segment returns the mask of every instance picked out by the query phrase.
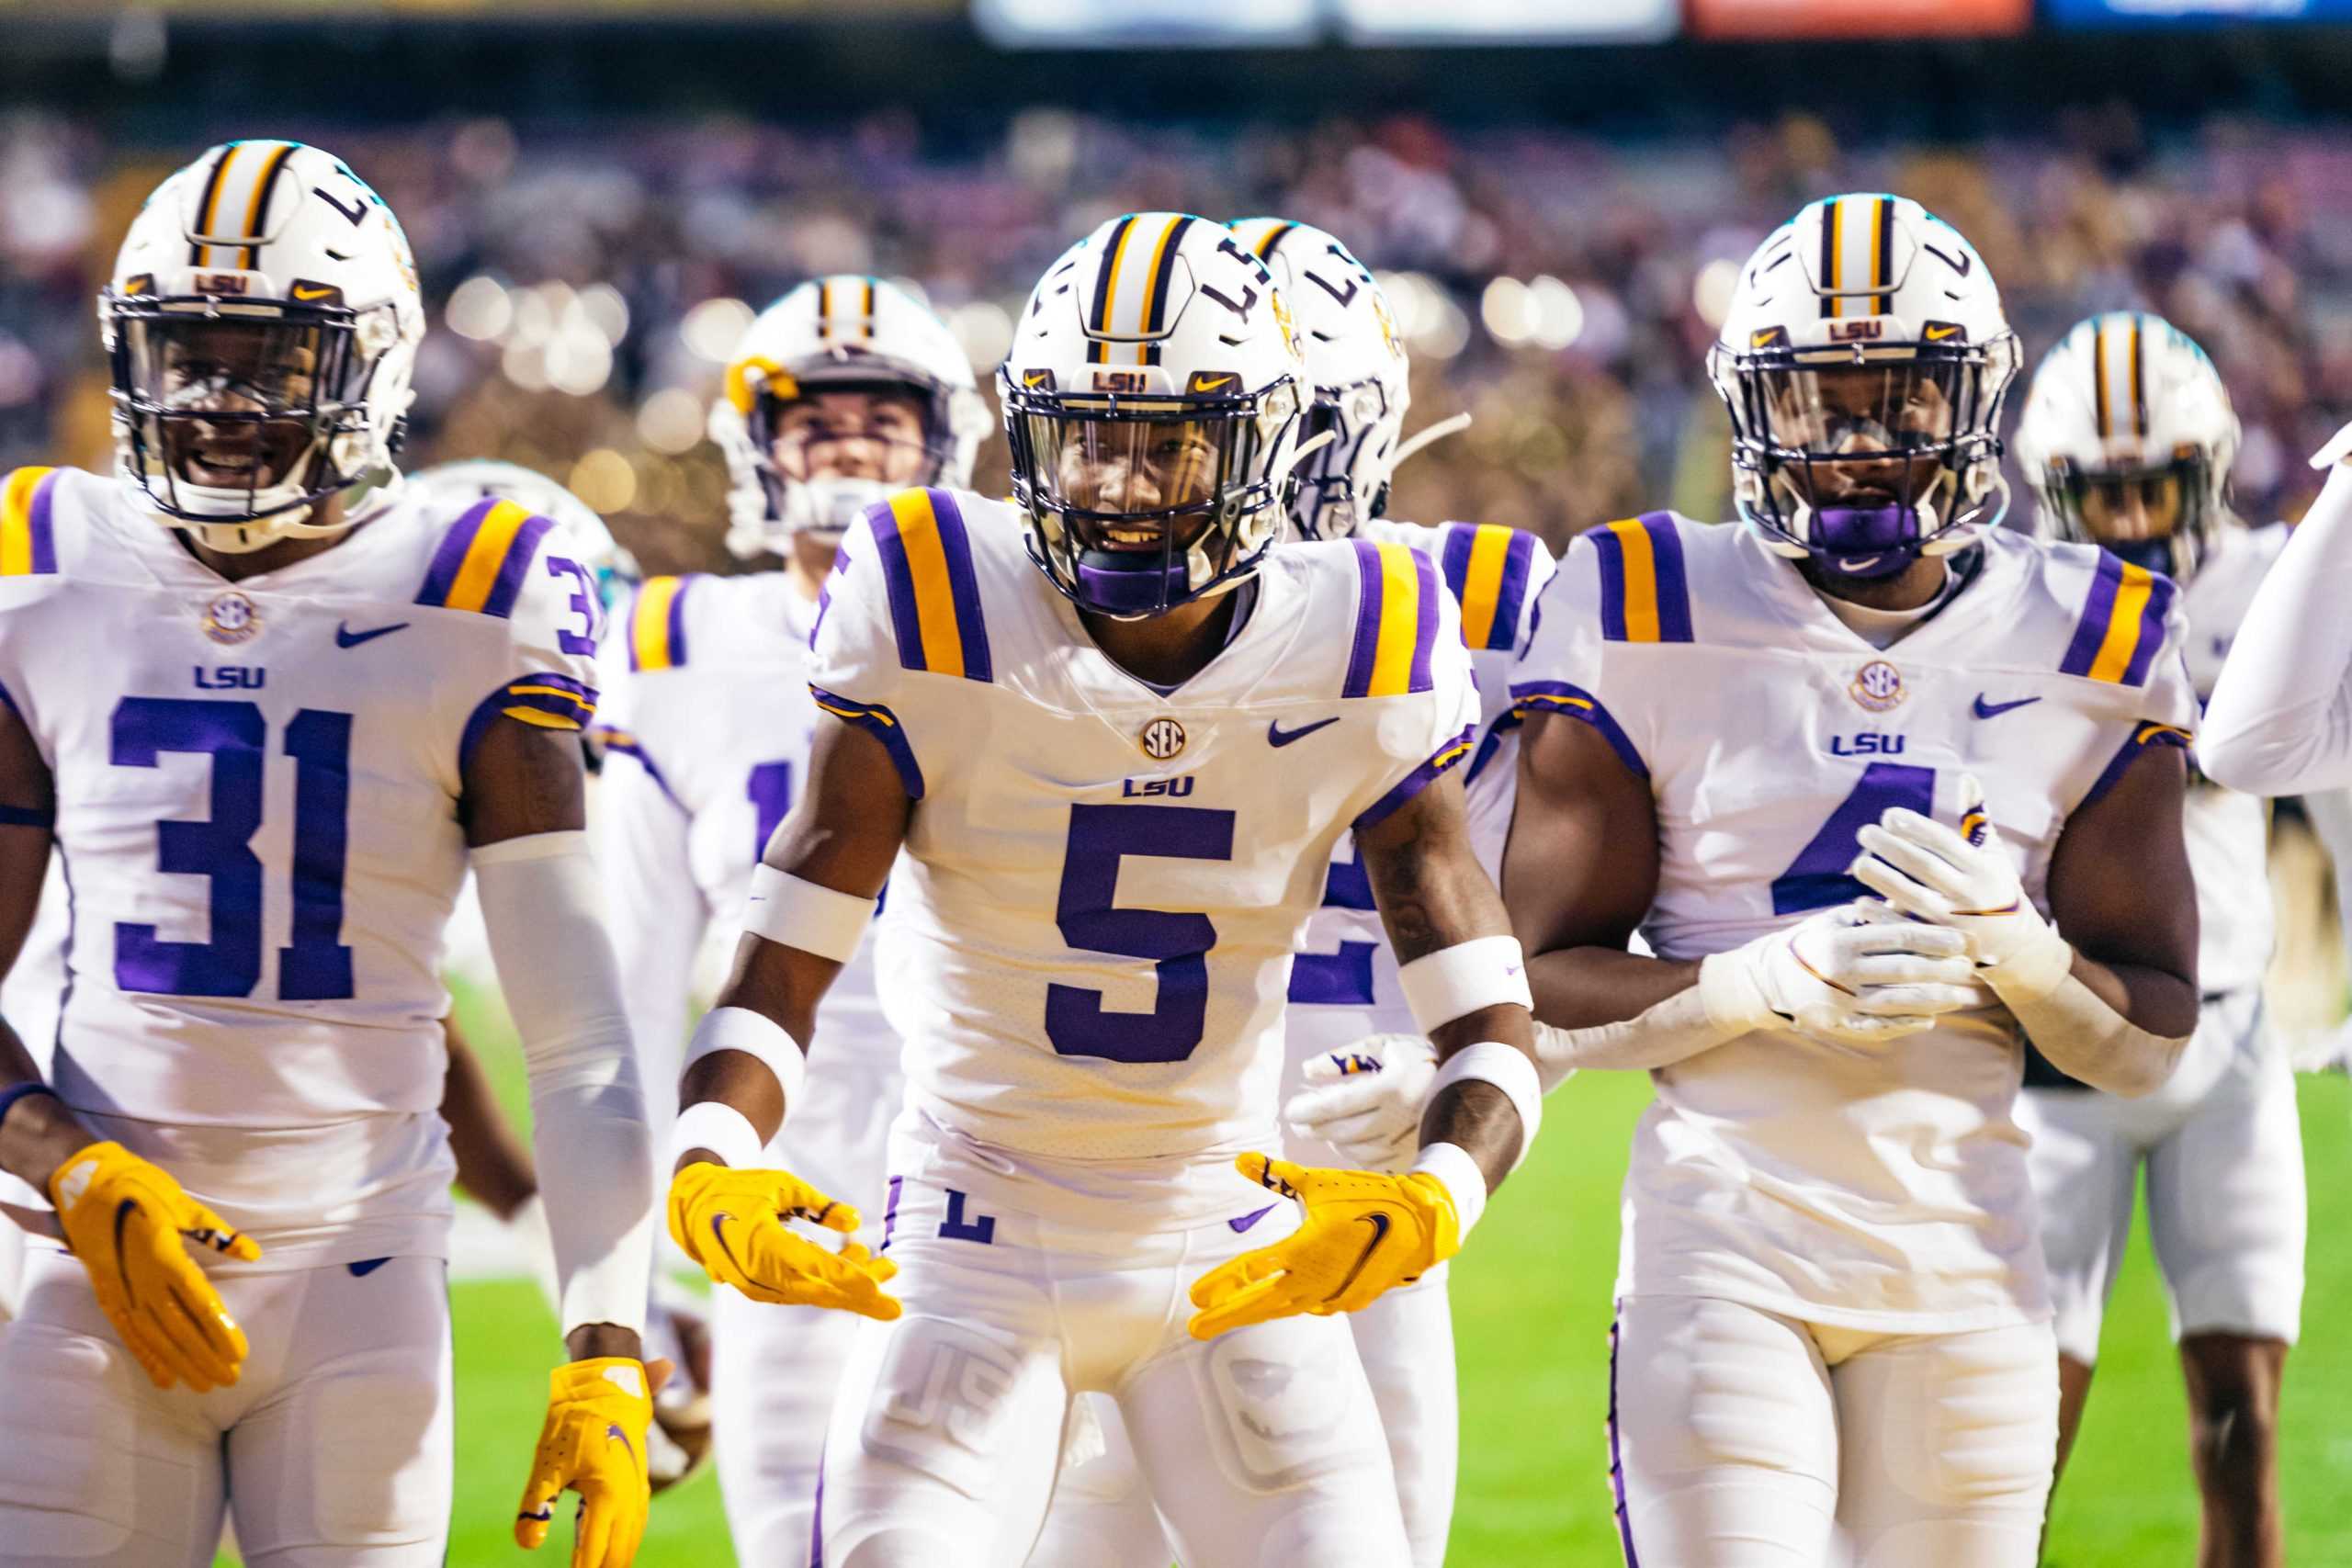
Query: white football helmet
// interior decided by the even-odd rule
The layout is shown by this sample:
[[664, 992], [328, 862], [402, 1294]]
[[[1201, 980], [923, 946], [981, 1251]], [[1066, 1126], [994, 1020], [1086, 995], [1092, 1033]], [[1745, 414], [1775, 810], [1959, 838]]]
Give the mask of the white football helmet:
[[1733, 421], [1736, 508], [1776, 554], [1814, 560], [1839, 577], [1893, 576], [1918, 557], [1945, 555], [1968, 546], [2007, 512], [2007, 487], [1999, 471], [1998, 415], [2019, 355], [1987, 265], [1959, 232], [1906, 197], [1860, 193], [1812, 202], [1764, 241], [1743, 269], [1708, 368]]
[[1268, 266], [1300, 327], [1313, 394], [1302, 441], [1328, 432], [1333, 439], [1300, 457], [1289, 509], [1297, 536], [1308, 539], [1349, 537], [1365, 522], [1383, 514], [1393, 471], [1400, 458], [1399, 437], [1409, 398], [1408, 354], [1393, 311], [1371, 272], [1328, 231], [1283, 219], [1262, 217], [1237, 220], [1230, 226], [1247, 249]]
[[1257, 569], [1283, 529], [1284, 491], [1305, 424], [1307, 378], [1300, 336], [1274, 276], [1223, 224], [1187, 215], [1158, 211], [1114, 218], [1065, 253], [1044, 276], [1024, 308], [999, 380], [1016, 500], [1031, 516], [1033, 558], [1057, 588], [1087, 611], [1122, 618], [1143, 618], [1237, 584]]
[[399, 222], [377, 194], [332, 154], [299, 142], [253, 140], [217, 146], [163, 182], [133, 221], [97, 305], [103, 342], [112, 362], [115, 439], [122, 472], [167, 526], [193, 531], [209, 547], [234, 553], [258, 549], [281, 537], [333, 536], [358, 519], [349, 507], [333, 525], [312, 520], [320, 502], [357, 486], [387, 484], [412, 396], [411, 375], [424, 321], [414, 262]]
[[[737, 347], [709, 420], [709, 433], [726, 457], [730, 477], [729, 548], [741, 559], [786, 552], [793, 536], [806, 532], [834, 542], [865, 508], [909, 484], [966, 488], [989, 420], [967, 356], [944, 322], [907, 292], [887, 282], [858, 276], [835, 276], [808, 281], [783, 296], [756, 319]], [[774, 451], [775, 423], [782, 408], [806, 396], [822, 391], [896, 391], [915, 397], [924, 412], [924, 464], [916, 477], [895, 484], [880, 478], [816, 477], [797, 480], [780, 470]]]
[[2202, 348], [2166, 321], [2143, 312], [2115, 312], [2088, 318], [2067, 332], [2043, 358], [2031, 381], [2015, 441], [2020, 466], [2040, 494], [2042, 524], [2058, 537], [2101, 545], [2129, 561], [2185, 580], [2194, 571], [2229, 513], [2225, 494], [2242, 431], [2222, 380]]
[[571, 551], [595, 577], [602, 604], [608, 609], [642, 576], [634, 557], [616, 540], [602, 516], [554, 479], [515, 463], [494, 459], [469, 459], [442, 463], [409, 475], [405, 482], [410, 491], [447, 509], [461, 510], [483, 499], [504, 499], [559, 524], [570, 537]]

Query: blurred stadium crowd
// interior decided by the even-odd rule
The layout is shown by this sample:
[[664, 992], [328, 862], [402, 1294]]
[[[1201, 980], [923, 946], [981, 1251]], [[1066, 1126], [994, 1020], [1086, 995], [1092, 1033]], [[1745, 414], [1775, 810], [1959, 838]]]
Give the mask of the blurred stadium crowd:
[[[319, 124], [193, 126], [172, 146], [125, 148], [71, 120], [24, 115], [0, 125], [0, 463], [106, 461], [106, 382], [89, 302], [137, 201], [166, 170], [222, 134], [294, 134], [337, 151], [405, 217], [433, 312], [408, 462], [495, 455], [548, 472], [607, 514], [650, 570], [725, 570], [721, 464], [700, 432], [725, 355], [755, 307], [818, 271], [855, 271], [914, 281], [950, 321], [985, 373], [998, 362], [1030, 283], [1063, 245], [1104, 218], [1136, 208], [1300, 217], [1342, 235], [1385, 280], [1417, 355], [1412, 428], [1467, 408], [1475, 424], [1413, 460], [1398, 479], [1395, 515], [1495, 521], [1539, 529], [1555, 544], [1591, 523], [1657, 504], [1713, 517], [1727, 510], [1727, 433], [1702, 365], [1739, 258], [1804, 199], [1836, 189], [1886, 188], [1917, 197], [1975, 240], [2001, 283], [2030, 359], [2086, 312], [2137, 306], [2162, 311], [2209, 347], [2236, 399], [2246, 430], [2236, 490], [2248, 517], [2296, 516], [2316, 487], [2301, 460], [2352, 412], [2352, 146], [2333, 131], [2222, 119], [2159, 136], [2111, 108], [2052, 114], [2053, 136], [1957, 145], [1841, 144], [1822, 122], [1799, 117], [1706, 141], [1611, 142], [1532, 126], [1453, 133], [1415, 118], [1328, 122], [1306, 130], [1134, 125], [1042, 109], [949, 137], [896, 113], [818, 130], [728, 121], [548, 126], [450, 119], [395, 132]], [[1002, 483], [1001, 443], [982, 457], [982, 484]]]

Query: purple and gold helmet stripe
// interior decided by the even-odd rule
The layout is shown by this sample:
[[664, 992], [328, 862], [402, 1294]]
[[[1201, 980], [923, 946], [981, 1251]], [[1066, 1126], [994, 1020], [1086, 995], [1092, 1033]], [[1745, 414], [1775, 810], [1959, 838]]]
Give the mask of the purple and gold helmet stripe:
[[1351, 540], [1357, 559], [1360, 591], [1355, 633], [1341, 695], [1346, 698], [1395, 696], [1432, 689], [1430, 661], [1441, 609], [1436, 597], [1440, 588], [1434, 567], [1427, 554], [1399, 543]]
[[1838, 295], [1841, 285], [1839, 271], [1840, 252], [1838, 220], [1843, 201], [1834, 198], [1826, 203], [1821, 220], [1821, 272], [1824, 292], [1821, 313], [1824, 318], [1834, 319], [1841, 314], [1841, 302]]
[[1373, 827], [1396, 811], [1430, 784], [1468, 758], [1474, 749], [1476, 729], [1475, 724], [1453, 738], [1352, 820], [1351, 829], [1359, 833]]
[[0, 576], [51, 575], [57, 570], [51, 506], [58, 469], [43, 467], [27, 467], [12, 471], [0, 488]]
[[[295, 150], [295, 142], [280, 142], [268, 156], [254, 182], [248, 203], [243, 231], [249, 240], [258, 242], [266, 235], [266, 223], [271, 197], [284, 166]], [[243, 247], [242, 265], [249, 269], [256, 265], [256, 249], [253, 243]]]
[[1283, 242], [1301, 225], [1295, 221], [1273, 223], [1259, 242], [1255, 254], [1262, 261], [1271, 259]]
[[2129, 337], [2129, 380], [2134, 434], [2143, 438], [2149, 434], [2149, 416], [2144, 387], [2144, 373], [2143, 351], [2143, 317], [2136, 314], [2132, 318]]
[[686, 664], [688, 652], [684, 616], [686, 593], [695, 574], [682, 576], [660, 576], [647, 580], [640, 587], [630, 609], [628, 634], [629, 666], [632, 671], [647, 671], [676, 669]]
[[1565, 682], [1539, 681], [1511, 683], [1512, 714], [1521, 720], [1539, 714], [1562, 714], [1590, 725], [1603, 736], [1632, 772], [1645, 779], [1650, 772], [1630, 738], [1600, 702], [1585, 689]]
[[1663, 512], [1609, 523], [1587, 531], [1583, 537], [1592, 542], [1599, 553], [1601, 570], [1603, 635], [1606, 640], [1628, 642], [1690, 642], [1693, 638], [1690, 601], [1680, 538], [1670, 514]]
[[1874, 293], [1871, 304], [1872, 314], [1883, 314], [1894, 286], [1893, 266], [1894, 202], [1889, 197], [1876, 197], [1872, 227], [1872, 258], [1871, 277]]
[[2103, 439], [2113, 434], [2107, 383], [2108, 368], [2106, 319], [2102, 317], [2093, 323], [2094, 337], [2091, 358], [2094, 385], [2094, 410], [2098, 432]]
[[876, 542], [901, 662], [907, 669], [984, 682], [992, 681], [992, 670], [975, 567], [964, 520], [951, 493], [937, 490], [907, 490], [866, 513]]
[[[1110, 312], [1125, 249], [1135, 227], [1137, 214], [1128, 214], [1118, 220], [1107, 241], [1106, 256], [1096, 276], [1096, 286], [1088, 318], [1089, 336], [1097, 339], [1108, 333]], [[1098, 340], [1089, 343], [1089, 363], [1106, 363], [1107, 345]]]
[[819, 709], [876, 736], [883, 744], [899, 775], [903, 790], [910, 799], [922, 799], [926, 783], [899, 717], [885, 705], [862, 703], [811, 684], [809, 690]]
[[235, 249], [234, 265], [250, 270], [256, 265], [257, 244], [264, 238], [270, 202], [281, 173], [299, 144], [288, 141], [239, 141], [228, 143], [209, 174], [200, 202], [189, 258], [192, 265], [219, 265], [213, 252]]
[[[208, 237], [215, 232], [215, 218], [225, 173], [243, 144], [239, 141], [226, 144], [209, 173], [199, 204], [195, 234]], [[191, 265], [208, 265], [210, 247], [200, 241], [191, 241], [188, 261]]]
[[[1169, 288], [1178, 253], [1178, 240], [1195, 220], [1189, 216], [1179, 216], [1165, 228], [1156, 246], [1143, 297], [1141, 331], [1147, 334], [1161, 333]], [[1137, 364], [1153, 365], [1160, 363], [1160, 346], [1157, 343], [1138, 345]]]
[[2060, 666], [2061, 673], [2133, 686], [2143, 684], [2164, 637], [2164, 623], [2177, 588], [2170, 580], [2102, 551], [2086, 607]]
[[2132, 761], [2152, 748], [2172, 747], [2186, 750], [2193, 750], [2193, 735], [2180, 727], [2151, 722], [2139, 725], [2102, 771], [2085, 795], [2082, 805], [2086, 806], [2101, 796], [2119, 781]]
[[450, 529], [436, 550], [416, 603], [504, 617], [510, 616], [540, 540], [554, 525], [510, 501], [493, 498], [476, 503]]
[[1447, 586], [1462, 607], [1463, 641], [1472, 649], [1508, 649], [1515, 645], [1520, 615], [1525, 601], [1534, 547], [1533, 536], [1502, 525], [1448, 525], [1440, 559]]

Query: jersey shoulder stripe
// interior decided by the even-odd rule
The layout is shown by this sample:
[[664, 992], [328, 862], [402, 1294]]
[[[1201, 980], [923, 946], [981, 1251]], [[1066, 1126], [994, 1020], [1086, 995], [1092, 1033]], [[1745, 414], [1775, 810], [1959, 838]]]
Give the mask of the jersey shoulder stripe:
[[1619, 642], [1693, 642], [1690, 592], [1682, 541], [1675, 517], [1668, 512], [1654, 512], [1635, 518], [1614, 521], [1588, 530], [1583, 536], [1596, 547], [1600, 569], [1602, 628], [1605, 640]]
[[700, 574], [658, 576], [643, 581], [631, 604], [628, 631], [628, 661], [631, 671], [664, 671], [684, 667], [689, 659], [685, 615], [686, 597]]
[[493, 720], [503, 716], [536, 728], [578, 732], [586, 729], [594, 713], [599, 692], [582, 681], [552, 671], [536, 671], [512, 679], [477, 705], [461, 733], [458, 751], [461, 773], [481, 737]]
[[1561, 714], [1591, 725], [1608, 742], [1633, 773], [1646, 780], [1650, 773], [1648, 766], [1621, 725], [1595, 695], [1584, 688], [1566, 682], [1544, 680], [1512, 683], [1512, 706], [1503, 717], [1510, 720], [1510, 726], [1498, 719], [1495, 728], [1498, 735], [1534, 714]]
[[506, 618], [511, 616], [541, 540], [554, 527], [551, 521], [507, 500], [490, 498], [479, 502], [463, 513], [444, 536], [435, 553], [416, 603]]
[[0, 485], [0, 576], [48, 575], [58, 571], [51, 512], [60, 469], [46, 467], [27, 467], [13, 470]]
[[2099, 798], [2120, 779], [2126, 768], [2143, 752], [2152, 748], [2167, 747], [2193, 750], [2194, 739], [2190, 731], [2181, 727], [2150, 721], [2136, 727], [2086, 794], [2082, 805], [2086, 806]]
[[2101, 551], [2081, 615], [2060, 666], [2061, 673], [2132, 686], [2144, 685], [2165, 637], [2165, 622], [2177, 590], [2171, 579]]
[[808, 689], [818, 708], [876, 736], [883, 744], [899, 775], [903, 790], [910, 799], [921, 800], [925, 793], [925, 781], [919, 763], [898, 716], [888, 707], [840, 695], [812, 683]]
[[965, 521], [953, 494], [942, 489], [903, 490], [866, 512], [885, 580], [899, 661], [908, 670], [992, 682], [993, 674], [980, 593]]
[[633, 732], [608, 725], [599, 724], [593, 727], [591, 733], [594, 741], [606, 755], [625, 755], [634, 760], [667, 799], [684, 809], [684, 806], [657, 763]]
[[1342, 698], [1382, 697], [1429, 692], [1432, 689], [1431, 653], [1442, 615], [1437, 576], [1430, 556], [1404, 543], [1351, 540], [1360, 583], [1354, 635], [1341, 694]]
[[1532, 534], [1500, 525], [1448, 524], [1440, 555], [1446, 584], [1461, 606], [1464, 642], [1473, 650], [1509, 650], [1514, 644], [1532, 575], [1536, 541]]

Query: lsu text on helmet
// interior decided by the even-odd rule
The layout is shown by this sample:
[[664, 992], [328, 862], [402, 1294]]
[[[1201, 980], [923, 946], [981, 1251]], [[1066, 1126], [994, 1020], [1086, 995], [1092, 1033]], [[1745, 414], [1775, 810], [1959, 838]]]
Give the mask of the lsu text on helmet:
[[1307, 379], [1299, 333], [1284, 294], [1265, 265], [1225, 225], [1189, 215], [1151, 211], [1113, 219], [1065, 253], [1044, 276], [1023, 310], [999, 379], [1016, 501], [1030, 515], [1032, 556], [1055, 586], [1085, 611], [1123, 618], [1143, 618], [1234, 586], [1256, 570], [1283, 529], [1285, 491], [1305, 423]]
[[1906, 197], [1860, 193], [1814, 201], [1769, 236], [1744, 267], [1709, 364], [1710, 375], [1732, 418], [1736, 508], [1773, 551], [1853, 579], [1892, 576], [1920, 557], [1951, 554], [1998, 522], [2008, 503], [1997, 432], [2001, 404], [2018, 367], [2018, 348], [1987, 265], [1959, 232]]
[[1334, 236], [1320, 229], [1277, 217], [1237, 220], [1231, 226], [1244, 246], [1270, 269], [1300, 329], [1312, 394], [1301, 446], [1328, 432], [1331, 440], [1301, 455], [1289, 509], [1295, 530], [1301, 538], [1346, 538], [1384, 511], [1409, 398], [1408, 354], [1393, 311], [1374, 276]]
[[[710, 434], [724, 453], [729, 471], [729, 549], [741, 559], [787, 552], [794, 536], [807, 534], [834, 542], [865, 508], [910, 485], [966, 488], [989, 419], [966, 353], [942, 321], [905, 289], [872, 277], [844, 275], [811, 279], [792, 289], [759, 315], [737, 345], [709, 421]], [[826, 393], [894, 394], [912, 400], [922, 423], [920, 438], [896, 442], [885, 432], [844, 435], [818, 419], [796, 424], [786, 412], [800, 404], [820, 415]]]
[[317, 520], [322, 502], [356, 487], [390, 484], [424, 319], [412, 252], [398, 221], [379, 196], [332, 153], [296, 141], [247, 140], [217, 146], [163, 182], [133, 221], [96, 308], [111, 363], [116, 444], [122, 473], [166, 525], [193, 531], [207, 547], [235, 554], [260, 548], [283, 536], [330, 536], [358, 519], [349, 506], [332, 523]]
[[2101, 545], [2129, 561], [2184, 581], [2194, 572], [2227, 516], [2227, 485], [2240, 441], [2240, 425], [2225, 387], [2205, 351], [2167, 321], [2138, 311], [2091, 316], [2068, 331], [2044, 357], [2031, 380], [2016, 437], [2020, 466], [2040, 497], [2041, 523], [2055, 536]]

